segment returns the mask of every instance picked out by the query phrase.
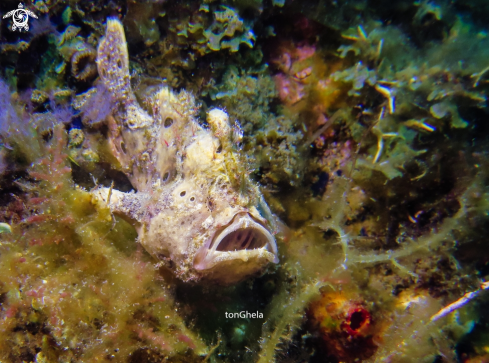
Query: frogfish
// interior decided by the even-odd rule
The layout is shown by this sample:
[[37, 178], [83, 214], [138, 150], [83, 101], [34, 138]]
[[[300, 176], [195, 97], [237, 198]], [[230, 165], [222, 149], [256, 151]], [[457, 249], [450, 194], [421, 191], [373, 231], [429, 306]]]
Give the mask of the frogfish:
[[279, 263], [276, 239], [277, 223], [259, 188], [250, 178], [246, 164], [237, 145], [242, 135], [237, 127], [231, 125], [227, 113], [219, 108], [210, 109], [206, 115], [207, 126], [196, 118], [198, 107], [192, 94], [184, 90], [177, 93], [163, 85], [140, 105], [131, 86], [128, 52], [123, 26], [118, 19], [108, 18], [105, 35], [100, 41], [97, 52], [97, 67], [100, 79], [115, 105], [112, 114], [107, 118], [109, 146], [136, 191], [126, 193], [108, 188], [99, 188], [92, 191], [95, 202], [109, 207], [112, 213], [130, 221], [138, 231], [138, 242], [162, 265], [173, 271], [175, 275], [184, 281], [209, 281], [225, 284], [231, 284], [264, 271], [270, 263]]

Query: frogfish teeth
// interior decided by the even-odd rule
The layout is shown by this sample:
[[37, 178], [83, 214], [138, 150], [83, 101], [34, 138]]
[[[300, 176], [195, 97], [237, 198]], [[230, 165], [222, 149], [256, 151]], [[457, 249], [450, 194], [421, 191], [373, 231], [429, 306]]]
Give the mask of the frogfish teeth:
[[211, 130], [201, 127], [195, 117], [197, 109], [193, 96], [185, 91], [176, 93], [164, 86], [147, 101], [150, 112], [145, 111], [138, 103], [130, 85], [129, 64], [126, 40], [122, 24], [117, 19], [108, 19], [105, 37], [100, 42], [97, 53], [97, 65], [100, 78], [116, 105], [113, 114], [108, 117], [108, 139], [111, 150], [137, 192], [128, 193], [102, 188], [93, 191], [94, 201], [109, 206], [112, 212], [121, 216], [133, 223], [138, 233], [138, 240], [150, 254], [174, 271], [184, 281], [212, 280], [227, 284], [233, 283], [264, 270], [269, 263], [278, 263], [277, 247], [274, 235], [274, 219], [258, 187], [251, 182], [240, 155], [234, 150], [233, 133], [226, 113], [219, 109], [210, 110], [206, 116]]

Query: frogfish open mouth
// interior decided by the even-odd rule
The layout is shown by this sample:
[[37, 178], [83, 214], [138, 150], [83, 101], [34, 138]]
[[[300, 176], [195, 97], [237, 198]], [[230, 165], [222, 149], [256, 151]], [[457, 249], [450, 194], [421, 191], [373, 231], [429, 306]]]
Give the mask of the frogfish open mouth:
[[216, 232], [215, 236], [211, 239], [209, 245], [206, 244], [196, 256], [195, 267], [198, 271], [214, 267], [226, 256], [231, 252], [234, 259], [245, 261], [254, 258], [259, 258], [261, 254], [266, 258], [270, 258], [270, 253], [274, 256], [271, 262], [278, 263], [276, 242], [274, 238], [265, 226], [264, 226], [247, 213], [235, 215], [231, 222], [223, 228]]

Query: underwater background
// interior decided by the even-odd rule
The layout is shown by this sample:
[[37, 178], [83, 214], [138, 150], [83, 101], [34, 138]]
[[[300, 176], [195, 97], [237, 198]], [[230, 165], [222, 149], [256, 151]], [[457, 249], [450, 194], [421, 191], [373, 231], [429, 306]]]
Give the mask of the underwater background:
[[[0, 2], [0, 216], [0, 362], [430, 362], [489, 362], [489, 147], [489, 36], [488, 32], [489, 2], [485, 0], [386, 1], [334, 0], [71, 1], [40, 0], [22, 4], [37, 17], [28, 17], [28, 28], [12, 30], [13, 16], [2, 18], [20, 6], [16, 0]], [[201, 125], [207, 128], [206, 111], [215, 107], [224, 109], [244, 134], [237, 146], [247, 173], [259, 187], [281, 227], [276, 236], [280, 261], [259, 275], [233, 285], [182, 282], [157, 262], [138, 243], [135, 227], [94, 202], [90, 191], [99, 185], [126, 192], [134, 189], [107, 144], [108, 120], [116, 106], [99, 78], [96, 63], [98, 45], [109, 17], [120, 19], [126, 33], [132, 87], [141, 106], [151, 113], [148, 96], [164, 85], [192, 93], [200, 106], [198, 113]], [[259, 317], [227, 317], [226, 313], [255, 312]]]

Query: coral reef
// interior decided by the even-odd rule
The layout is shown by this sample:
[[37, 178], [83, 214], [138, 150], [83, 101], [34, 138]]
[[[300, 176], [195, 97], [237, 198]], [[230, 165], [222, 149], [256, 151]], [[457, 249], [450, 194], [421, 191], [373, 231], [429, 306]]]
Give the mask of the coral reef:
[[[170, 29], [180, 38], [179, 43], [190, 43], [191, 48], [195, 50], [201, 55], [211, 52], [223, 49], [229, 49], [230, 52], [237, 52], [241, 44], [245, 44], [252, 49], [255, 39], [253, 32], [243, 21], [238, 15], [235, 10], [227, 6], [221, 5], [220, 10], [214, 9], [213, 12], [208, 4], [202, 4], [198, 10], [198, 12], [193, 14], [187, 21], [172, 22]], [[206, 14], [212, 14], [214, 19], [210, 23], [209, 18]]]
[[[0, 358], [2, 362], [306, 362], [483, 362], [487, 360], [489, 277], [487, 246], [489, 198], [488, 77], [489, 44], [486, 21], [489, 9], [485, 1], [292, 1], [192, 0], [183, 2], [103, 0], [93, 2], [44, 0], [23, 4], [39, 18], [30, 20], [29, 31], [12, 32], [11, 19], [1, 22], [0, 43]], [[0, 3], [2, 17], [19, 3]], [[240, 319], [240, 312], [257, 313]]]
[[228, 110], [230, 118], [237, 121], [245, 134], [242, 143], [243, 150], [252, 152], [253, 156], [249, 160], [252, 169], [259, 169], [260, 179], [263, 184], [274, 184], [281, 183], [296, 185], [302, 179], [304, 166], [300, 161], [301, 154], [300, 150], [304, 138], [302, 130], [295, 130], [298, 120], [290, 115], [271, 113], [270, 106], [278, 96], [273, 82], [269, 75], [259, 72], [252, 74], [241, 74], [237, 67], [230, 66], [224, 74], [222, 82], [217, 86], [211, 83], [207, 87], [203, 94], [208, 95], [220, 106]]

